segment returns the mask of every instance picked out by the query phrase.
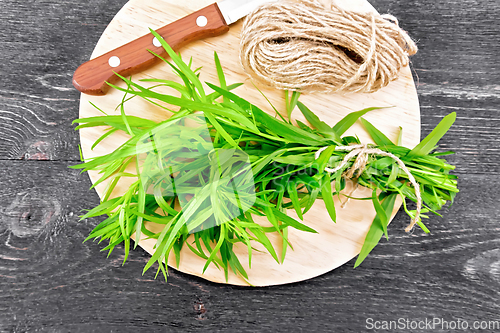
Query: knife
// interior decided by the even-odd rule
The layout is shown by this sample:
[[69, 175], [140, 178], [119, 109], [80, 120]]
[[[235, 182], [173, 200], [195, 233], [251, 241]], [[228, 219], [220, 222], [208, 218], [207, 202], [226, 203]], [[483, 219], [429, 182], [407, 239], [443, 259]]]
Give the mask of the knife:
[[[111, 88], [106, 82], [113, 83], [117, 81], [118, 77], [115, 73], [125, 76], [137, 73], [150, 67], [161, 60], [150, 52], [150, 50], [163, 57], [168, 55], [157, 39], [150, 33], [109, 52], [84, 63], [78, 67], [73, 76], [73, 84], [80, 92], [91, 95], [104, 95]], [[199, 10], [156, 30], [175, 51], [193, 41], [209, 37], [221, 35], [229, 30], [229, 25], [244, 17], [256, 8], [268, 2], [273, 2], [278, 0], [222, 0]]]

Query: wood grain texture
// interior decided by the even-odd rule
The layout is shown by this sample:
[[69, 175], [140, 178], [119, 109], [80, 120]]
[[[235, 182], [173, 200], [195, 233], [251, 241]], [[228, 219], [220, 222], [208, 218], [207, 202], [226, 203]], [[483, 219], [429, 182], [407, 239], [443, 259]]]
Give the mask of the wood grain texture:
[[[101, 33], [126, 1], [29, 0], [25, 1], [3, 0], [0, 24], [0, 166], [2, 170], [0, 193], [0, 332], [168, 332], [175, 331], [269, 332], [302, 331], [364, 332], [367, 317], [383, 320], [441, 318], [448, 320], [499, 320], [500, 266], [499, 189], [499, 72], [498, 68], [500, 7], [497, 1], [419, 0], [412, 1], [372, 0], [372, 4], [382, 13], [388, 12], [399, 18], [401, 25], [417, 39], [420, 50], [412, 59], [414, 71], [419, 75], [418, 90], [422, 113], [422, 134], [426, 135], [442, 116], [452, 111], [458, 111], [457, 123], [443, 140], [442, 149], [453, 149], [458, 153], [450, 159], [457, 165], [461, 191], [455, 204], [444, 212], [444, 218], [432, 217], [429, 223], [431, 236], [417, 232], [409, 237], [401, 230], [407, 223], [405, 214], [398, 214], [390, 226], [390, 242], [383, 241], [359, 268], [352, 270], [353, 261], [331, 272], [309, 281], [285, 286], [251, 289], [220, 285], [172, 271], [168, 283], [153, 279], [152, 273], [141, 276], [140, 272], [149, 256], [141, 250], [133, 251], [127, 265], [121, 266], [123, 252], [116, 251], [108, 260], [96, 244], [80, 242], [99, 221], [77, 222], [81, 209], [90, 207], [98, 202], [97, 195], [89, 191], [90, 182], [87, 177], [65, 168], [78, 160], [78, 137], [69, 123], [78, 116], [79, 93], [71, 87], [71, 75], [78, 65], [88, 59]], [[51, 142], [48, 156], [49, 160], [19, 160], [28, 152], [30, 156], [40, 151], [30, 146], [38, 141]], [[29, 224], [37, 231], [21, 237]], [[33, 207], [32, 222], [23, 222], [29, 217], [27, 206]], [[50, 212], [57, 212], [55, 201], [60, 206], [59, 215], [49, 218]], [[416, 329], [411, 332], [429, 332]]]
[[[76, 214], [82, 209], [97, 202], [96, 198], [89, 198], [87, 188], [91, 183], [59, 162], [48, 162], [50, 167], [40, 166], [41, 162], [0, 162], [1, 167], [11, 175], [5, 179], [0, 194], [2, 211], [0, 245], [0, 287], [3, 292], [0, 298], [0, 331], [21, 332], [40, 330], [52, 332], [166, 331], [266, 331], [320, 331], [361, 332], [368, 317], [384, 320], [399, 318], [422, 319], [426, 317], [460, 318], [464, 320], [498, 319], [500, 279], [497, 268], [500, 262], [497, 216], [484, 214], [497, 202], [491, 193], [499, 194], [500, 181], [496, 180], [485, 185], [481, 175], [466, 175], [462, 177], [463, 188], [470, 189], [481, 186], [484, 190], [473, 192], [475, 199], [459, 196], [454, 207], [445, 211], [445, 217], [433, 223], [431, 236], [418, 232], [410, 237], [400, 230], [407, 222], [403, 214], [398, 215], [392, 226], [390, 242], [383, 241], [363, 265], [353, 271], [354, 261], [322, 276], [302, 283], [266, 288], [245, 288], [216, 284], [188, 275], [171, 271], [168, 283], [153, 279], [153, 271], [141, 276], [140, 271], [150, 256], [141, 250], [132, 252], [129, 262], [122, 268], [123, 252], [117, 251], [108, 258], [92, 243], [80, 243], [90, 228], [98, 222], [94, 219], [78, 223]], [[22, 172], [17, 171], [22, 163]]]
[[[229, 275], [227, 283], [237, 285], [268, 286], [302, 281], [325, 273], [347, 262], [359, 253], [371, 224], [376, 214], [371, 201], [350, 200], [342, 210], [339, 197], [334, 199], [337, 209], [336, 223], [332, 223], [323, 201], [318, 200], [304, 217], [303, 223], [317, 231], [309, 234], [289, 227], [288, 238], [294, 250], [288, 251], [283, 263], [277, 263], [261, 244], [255, 242], [251, 245], [259, 250], [252, 253], [252, 269], [248, 264], [248, 249], [242, 243], [236, 244], [234, 250], [248, 275], [248, 281], [234, 274]], [[420, 140], [420, 111], [414, 82], [409, 67], [403, 67], [399, 73], [399, 79], [392, 82], [386, 87], [372, 94], [302, 94], [300, 100], [305, 104], [322, 120], [332, 126], [349, 113], [373, 106], [395, 106], [369, 113], [364, 117], [394, 141], [399, 133], [399, 127], [403, 128], [402, 144], [412, 149]], [[242, 69], [239, 59], [239, 45], [242, 21], [233, 25], [228, 33], [217, 37], [201, 39], [185, 45], [180, 52], [185, 59], [192, 59], [193, 68], [203, 68], [200, 72], [201, 82], [218, 82], [212, 52], [217, 51], [228, 83], [245, 82], [243, 86], [236, 90], [237, 94], [272, 115], [276, 112], [261, 95], [263, 93], [277, 109], [285, 113], [284, 91], [260, 85], [258, 90]], [[174, 0], [152, 0], [146, 4], [140, 0], [130, 0], [116, 15], [101, 37], [92, 55], [92, 59], [99, 60], [112, 49], [142, 35], [149, 25], [162, 25], [183, 20], [186, 14], [208, 5], [211, 0], [191, 0], [185, 3], [180, 3]], [[91, 150], [93, 143], [106, 132], [103, 127], [80, 129], [81, 144], [83, 155], [86, 159], [111, 153], [130, 137], [123, 132], [115, 133]], [[202, 277], [213, 282], [226, 283], [225, 273], [213, 264], [204, 269], [206, 261], [195, 254], [186, 246], [181, 250], [179, 271]], [[110, 114], [121, 114], [116, 107], [122, 100], [124, 94], [116, 89], [103, 96], [92, 96], [85, 94], [81, 96], [80, 118], [102, 115], [93, 105]], [[127, 114], [159, 121], [171, 116], [163, 108], [135, 97], [124, 105], [124, 110]], [[133, 75], [133, 79], [139, 83], [141, 79], [158, 78], [182, 82], [166, 64], [159, 64]], [[338, 0], [337, 4], [346, 9], [367, 12], [375, 10], [364, 0]], [[357, 135], [362, 142], [370, 143], [371, 138], [359, 123], [347, 130], [346, 135]], [[128, 178], [119, 181], [112, 196], [122, 196], [127, 190], [134, 179]], [[143, 235], [138, 244], [151, 254], [155, 252], [155, 241]], [[277, 233], [270, 233], [269, 237], [275, 249], [280, 252], [282, 241]], [[371, 190], [359, 187], [353, 195], [360, 197], [370, 197]], [[151, 223], [146, 226], [155, 233], [162, 233], [163, 225]], [[292, 118], [308, 122], [297, 108], [292, 114]], [[254, 216], [256, 222], [265, 226], [271, 226], [266, 218]], [[101, 197], [108, 182], [103, 182], [95, 188]], [[89, 172], [92, 183], [100, 178], [99, 172]], [[172, 252], [167, 263], [173, 267], [176, 255]], [[392, 216], [396, 213], [402, 202], [397, 200]], [[292, 208], [286, 213], [293, 218], [298, 219]], [[348, 196], [352, 187], [351, 181], [344, 192]], [[130, 164], [129, 172], [134, 173], [136, 168]], [[164, 89], [164, 93], [173, 93], [168, 89]], [[120, 81], [119, 86], [125, 87], [125, 83]]]

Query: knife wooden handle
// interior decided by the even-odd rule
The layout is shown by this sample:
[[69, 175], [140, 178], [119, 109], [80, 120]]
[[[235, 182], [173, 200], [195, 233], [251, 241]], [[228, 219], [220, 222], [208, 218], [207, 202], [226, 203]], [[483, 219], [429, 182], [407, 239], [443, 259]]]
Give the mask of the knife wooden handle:
[[[154, 36], [150, 33], [105, 54], [86, 62], [77, 68], [73, 76], [73, 84], [80, 92], [92, 95], [104, 95], [111, 87], [105, 82], [114, 83], [119, 79], [115, 72], [123, 76], [127, 76], [142, 71], [157, 63], [160, 59], [148, 51], [148, 49], [164, 57], [168, 56], [166, 52], [154, 38]], [[156, 30], [175, 51], [193, 41], [222, 34], [228, 32], [229, 28], [215, 3]]]

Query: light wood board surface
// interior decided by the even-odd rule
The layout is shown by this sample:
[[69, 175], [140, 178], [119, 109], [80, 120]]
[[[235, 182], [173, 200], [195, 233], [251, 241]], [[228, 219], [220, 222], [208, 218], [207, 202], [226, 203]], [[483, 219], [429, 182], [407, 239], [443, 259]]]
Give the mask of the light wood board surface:
[[[358, 254], [375, 213], [371, 201], [349, 201], [342, 209], [336, 197], [337, 223], [333, 223], [329, 217], [322, 201], [318, 200], [304, 218], [304, 223], [317, 230], [319, 234], [311, 234], [290, 229], [289, 238], [295, 250], [289, 250], [283, 263], [279, 264], [266, 252], [253, 252], [252, 269], [245, 265], [247, 255], [246, 248], [240, 246], [235, 249], [249, 275], [249, 282], [256, 286], [274, 285], [302, 281], [325, 273], [347, 262]], [[372, 94], [314, 94], [301, 96], [301, 100], [326, 123], [333, 124], [350, 112], [373, 106], [394, 106], [369, 113], [365, 117], [391, 139], [395, 139], [399, 132], [399, 126], [403, 127], [403, 146], [414, 147], [420, 139], [420, 113], [417, 95], [410, 68], [406, 67], [401, 71], [399, 79], [380, 91]], [[146, 33], [149, 28], [156, 29], [209, 4], [211, 0], [190, 0], [180, 3], [173, 0], [153, 0], [149, 1], [131, 0], [120, 10], [104, 32], [93, 52], [92, 59]], [[193, 58], [194, 68], [202, 66], [201, 81], [218, 82], [213, 62], [213, 52], [217, 51], [229, 83], [246, 82], [235, 92], [270, 113], [274, 112], [241, 69], [238, 58], [239, 37], [241, 22], [237, 22], [226, 35], [192, 43], [180, 50], [185, 59]], [[80, 135], [83, 154], [85, 158], [109, 153], [126, 140], [126, 136], [118, 133], [107, 139], [94, 149], [90, 149], [93, 143], [103, 132], [104, 128], [82, 129]], [[185, 247], [181, 254], [180, 271], [199, 276], [215, 282], [225, 283], [224, 273], [212, 265], [202, 274], [204, 260], [193, 254]], [[111, 114], [123, 97], [121, 92], [112, 89], [106, 96], [81, 96], [80, 117], [101, 115], [89, 102]], [[166, 119], [170, 115], [162, 109], [138, 99], [134, 99], [126, 103], [125, 110], [127, 114], [158, 120]], [[161, 64], [132, 77], [136, 81], [142, 78], [175, 78], [168, 66]], [[259, 87], [279, 110], [284, 110], [283, 91]], [[341, 0], [337, 4], [356, 10], [372, 10], [369, 4], [362, 0], [353, 1]], [[356, 135], [364, 142], [369, 143], [370, 139], [360, 124], [356, 124], [346, 134]], [[154, 240], [141, 240], [140, 245], [148, 252], [153, 253]], [[228, 284], [247, 285], [245, 281], [230, 273]], [[355, 193], [356, 198], [372, 195], [370, 191], [359, 188]], [[128, 185], [122, 181], [113, 194], [120, 195]], [[297, 109], [292, 116], [306, 122]], [[104, 189], [104, 183], [95, 188], [100, 196]], [[97, 179], [97, 173], [88, 173], [94, 183]], [[399, 209], [401, 202], [397, 202], [393, 214]], [[296, 217], [293, 212], [289, 211], [290, 216]], [[278, 241], [275, 248], [281, 248]], [[171, 257], [171, 263], [176, 261]]]

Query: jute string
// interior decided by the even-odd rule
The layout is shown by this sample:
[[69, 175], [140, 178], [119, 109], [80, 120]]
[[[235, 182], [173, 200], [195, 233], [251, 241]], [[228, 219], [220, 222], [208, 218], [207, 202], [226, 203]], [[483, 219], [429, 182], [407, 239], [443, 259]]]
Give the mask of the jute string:
[[246, 18], [243, 26], [240, 45], [240, 61], [247, 74], [264, 84], [277, 88], [305, 92], [375, 92], [397, 78], [399, 70], [409, 64], [409, 56], [417, 52], [417, 46], [404, 30], [399, 27], [397, 19], [391, 15], [380, 15], [376, 13], [358, 13], [344, 10], [332, 3], [330, 8], [326, 8], [316, 0], [286, 0], [273, 3], [269, 3], [260, 7]]
[[[375, 155], [389, 157], [393, 159], [399, 166], [403, 172], [407, 175], [410, 182], [414, 188], [417, 201], [416, 213], [410, 224], [406, 227], [405, 231], [410, 232], [418, 221], [421, 212], [422, 202], [420, 187], [412, 174], [405, 165], [398, 157], [391, 153], [383, 151], [377, 148], [371, 148], [365, 145], [352, 145], [348, 146], [337, 146], [334, 150], [341, 151], [349, 151], [349, 152], [338, 166], [334, 168], [325, 167], [325, 172], [334, 173], [344, 168], [349, 163], [352, 158], [356, 157], [355, 161], [349, 170], [345, 174], [345, 178], [353, 178], [355, 174], [359, 177], [365, 169], [370, 155]], [[318, 159], [321, 153], [329, 147], [324, 147], [315, 152], [315, 158]]]

